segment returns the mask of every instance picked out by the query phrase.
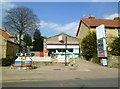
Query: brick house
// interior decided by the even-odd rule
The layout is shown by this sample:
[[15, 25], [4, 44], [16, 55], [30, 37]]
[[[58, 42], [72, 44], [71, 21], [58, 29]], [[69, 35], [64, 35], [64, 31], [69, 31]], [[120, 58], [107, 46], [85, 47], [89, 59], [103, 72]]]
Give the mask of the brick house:
[[118, 17], [113, 18], [115, 19], [97, 19], [93, 16], [91, 16], [87, 18], [82, 18], [80, 21], [79, 26], [77, 31], [76, 36], [79, 40], [82, 40], [89, 32], [96, 31], [96, 27], [102, 25], [102, 24], [105, 25], [106, 32], [106, 36], [107, 38], [106, 39], [108, 44], [110, 44], [114, 39], [114, 38], [119, 36], [120, 32], [120, 24], [117, 22], [120, 21], [120, 18]]
[[0, 59], [3, 58], [8, 57], [6, 56], [11, 56], [15, 57], [16, 55], [16, 53], [19, 47], [17, 43], [16, 42], [16, 37], [9, 34], [6, 29], [0, 29], [0, 49], [2, 49], [0, 52]]

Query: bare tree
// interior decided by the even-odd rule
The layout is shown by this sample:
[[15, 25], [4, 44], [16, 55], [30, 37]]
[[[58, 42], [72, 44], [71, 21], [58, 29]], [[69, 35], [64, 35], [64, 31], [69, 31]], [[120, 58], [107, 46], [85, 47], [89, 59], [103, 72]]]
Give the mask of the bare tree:
[[21, 48], [21, 40], [22, 42], [21, 36], [26, 33], [28, 32], [39, 28], [39, 20], [36, 15], [35, 15], [31, 9], [24, 7], [16, 7], [11, 9], [5, 12], [8, 14], [5, 16], [4, 23], [5, 27], [7, 27], [9, 29], [13, 30], [18, 33], [19, 37], [18, 36], [19, 40], [19, 44]]

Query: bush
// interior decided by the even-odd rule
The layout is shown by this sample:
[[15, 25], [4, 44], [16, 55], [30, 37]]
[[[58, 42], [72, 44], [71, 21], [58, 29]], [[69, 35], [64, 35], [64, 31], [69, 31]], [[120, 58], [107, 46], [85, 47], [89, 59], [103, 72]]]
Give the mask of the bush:
[[93, 32], [89, 33], [85, 38], [84, 37], [81, 43], [81, 48], [83, 57], [87, 60], [91, 60], [91, 58], [95, 55], [93, 54], [97, 54], [97, 47], [96, 34], [95, 32]]
[[9, 66], [15, 62], [13, 61], [17, 58], [13, 57], [5, 57], [7, 58], [2, 58], [2, 66]]
[[97, 54], [94, 54], [92, 60], [93, 64], [94, 63], [100, 64], [100, 60], [97, 56]]
[[110, 46], [112, 50], [110, 52], [111, 54], [116, 56], [120, 56], [120, 35], [117, 39], [116, 37], [115, 39]]

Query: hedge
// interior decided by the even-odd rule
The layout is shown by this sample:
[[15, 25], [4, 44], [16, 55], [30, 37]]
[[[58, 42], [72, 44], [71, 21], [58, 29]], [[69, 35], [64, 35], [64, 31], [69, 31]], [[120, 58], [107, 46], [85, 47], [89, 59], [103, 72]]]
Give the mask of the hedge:
[[10, 66], [10, 65], [14, 64], [14, 59], [15, 61], [16, 57], [5, 57], [7, 58], [2, 58], [2, 66]]

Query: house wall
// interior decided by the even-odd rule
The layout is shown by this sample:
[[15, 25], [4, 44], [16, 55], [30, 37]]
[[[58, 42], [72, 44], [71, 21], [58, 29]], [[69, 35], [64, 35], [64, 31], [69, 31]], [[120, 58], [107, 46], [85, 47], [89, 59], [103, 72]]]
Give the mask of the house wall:
[[[83, 23], [82, 22], [80, 28], [77, 38], [78, 38], [82, 40], [90, 31], [93, 32], [91, 31], [96, 31], [96, 28], [88, 28], [88, 26], [87, 26]], [[116, 28], [106, 28], [107, 44], [108, 43], [109, 44], [113, 41], [115, 37], [118, 37], [118, 29]]]
[[[59, 36], [61, 35], [56, 35], [58, 36], [54, 36], [46, 39], [44, 39], [44, 52], [46, 50], [45, 46], [47, 46], [47, 44], [52, 44], [50, 43], [55, 44], [58, 42], [59, 42]], [[70, 42], [70, 43], [74, 42], [72, 43], [77, 42], [78, 44], [79, 40], [73, 37], [69, 36], [67, 36], [67, 43]], [[65, 34], [61, 34], [63, 36], [63, 40], [64, 42], [60, 44], [65, 44], [66, 40], [66, 35]]]
[[79, 40], [82, 40], [90, 31], [89, 27], [83, 23], [81, 23], [81, 25], [79, 29], [80, 29], [77, 37]]
[[[115, 38], [116, 37], [118, 37], [118, 29], [116, 28], [105, 28], [106, 30], [106, 38], [107, 36], [106, 40], [109, 45]], [[96, 28], [92, 28], [89, 30], [93, 31], [96, 31]]]
[[7, 57], [6, 56], [6, 46], [7, 42], [0, 34], [0, 59], [3, 58]]
[[107, 41], [109, 45], [115, 38], [116, 37], [118, 37], [118, 29], [114, 28], [106, 28], [106, 31]]
[[[59, 42], [59, 37], [58, 39], [59, 36], [60, 35], [56, 36], [55, 36], [47, 39], [47, 43], [52, 42]], [[67, 42], [76, 42], [74, 41], [78, 42], [78, 39], [68, 36], [67, 37]], [[66, 39], [65, 37], [67, 36], [63, 34], [61, 34], [63, 37], [64, 42]]]
[[8, 41], [7, 43], [6, 56], [11, 56], [15, 57], [18, 49], [18, 45], [10, 42]]

